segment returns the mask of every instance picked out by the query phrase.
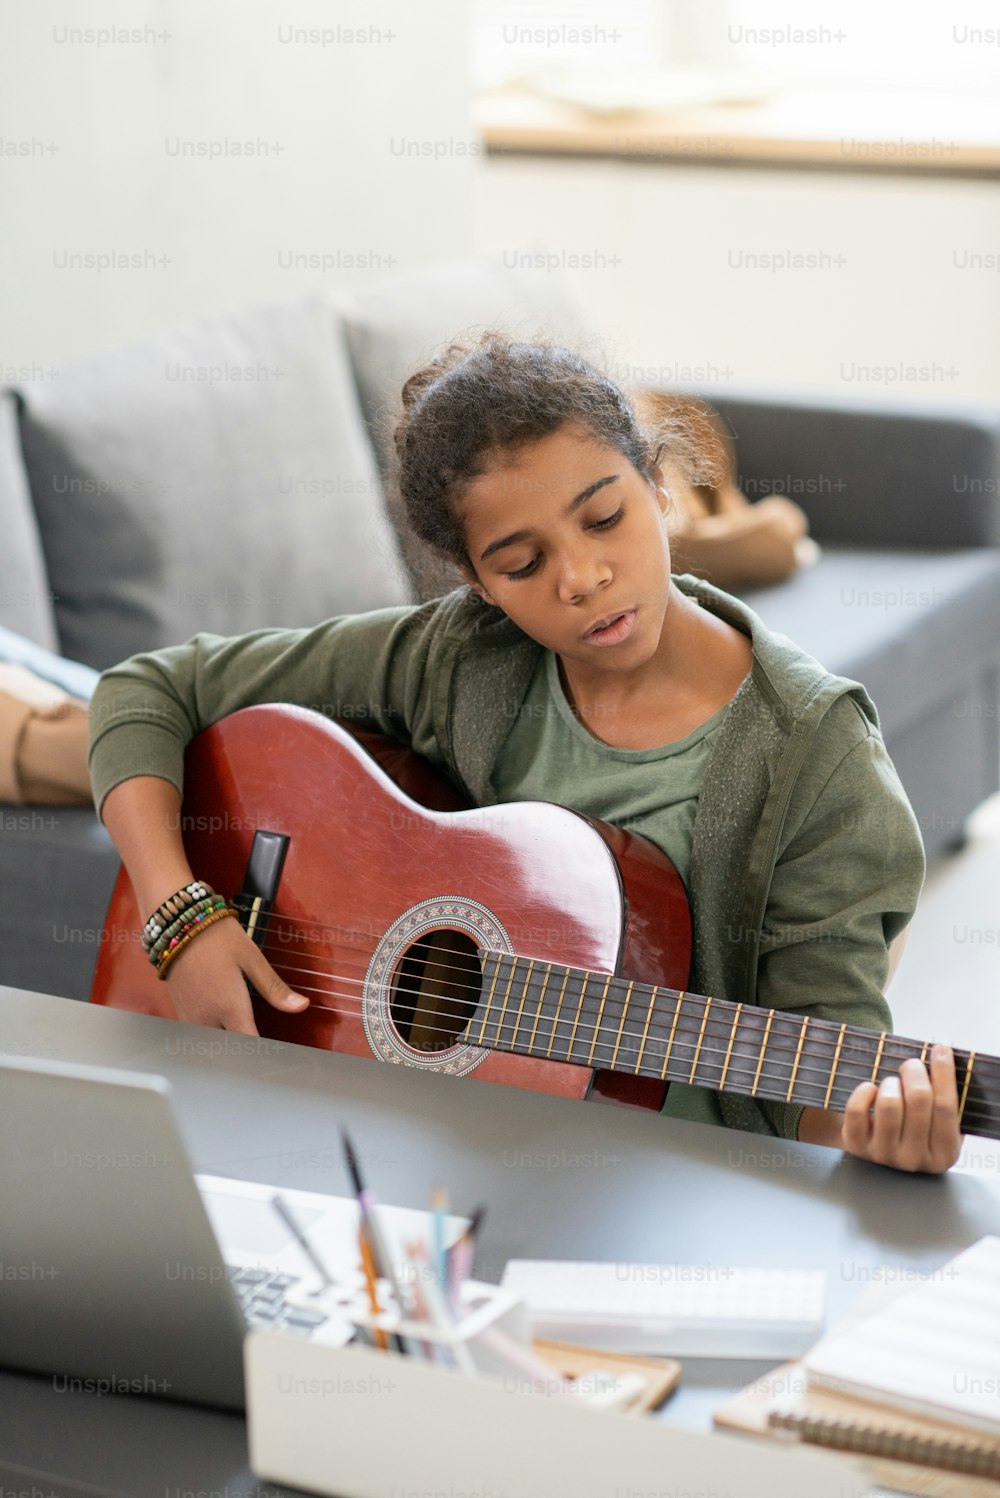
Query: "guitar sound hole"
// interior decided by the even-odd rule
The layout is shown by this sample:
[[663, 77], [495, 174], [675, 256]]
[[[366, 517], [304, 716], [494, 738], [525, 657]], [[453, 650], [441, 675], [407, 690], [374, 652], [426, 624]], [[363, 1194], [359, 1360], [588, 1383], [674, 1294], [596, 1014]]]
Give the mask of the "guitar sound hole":
[[458, 1042], [474, 1011], [481, 991], [482, 975], [476, 944], [463, 932], [452, 929], [440, 929], [427, 934], [409, 947], [398, 964], [393, 979], [390, 998], [390, 1012], [397, 1031], [404, 1043], [422, 1052], [444, 1051]]

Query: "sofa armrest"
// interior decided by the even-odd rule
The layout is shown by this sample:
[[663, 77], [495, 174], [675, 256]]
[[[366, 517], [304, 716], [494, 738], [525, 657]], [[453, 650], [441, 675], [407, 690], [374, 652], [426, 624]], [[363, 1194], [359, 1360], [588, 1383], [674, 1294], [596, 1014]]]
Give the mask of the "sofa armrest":
[[824, 543], [897, 548], [956, 548], [1000, 545], [1000, 410], [977, 406], [853, 405], [824, 400], [706, 390], [699, 392], [721, 412], [736, 439], [739, 482], [751, 501], [777, 492], [794, 499], [808, 515], [813, 536]]
[[84, 664], [60, 656], [31, 640], [0, 625], [0, 661], [23, 667], [82, 701], [89, 701], [96, 687], [99, 672]]

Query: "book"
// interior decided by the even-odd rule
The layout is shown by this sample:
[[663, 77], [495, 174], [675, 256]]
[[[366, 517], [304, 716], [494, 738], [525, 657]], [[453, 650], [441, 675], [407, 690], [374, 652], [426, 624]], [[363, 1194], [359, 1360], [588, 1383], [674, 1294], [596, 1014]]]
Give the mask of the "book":
[[802, 1441], [864, 1457], [875, 1482], [927, 1498], [1000, 1498], [1000, 1238], [985, 1238], [871, 1314], [849, 1317], [800, 1359], [786, 1364], [746, 1388], [715, 1412], [715, 1424], [721, 1428], [787, 1441]]
[[963, 1433], [952, 1424], [902, 1414], [835, 1391], [810, 1387], [802, 1360], [794, 1360], [752, 1383], [714, 1412], [714, 1423], [719, 1429], [788, 1442], [802, 1441], [864, 1459], [873, 1483], [924, 1498], [1000, 1498], [1000, 1443], [979, 1433]]
[[809, 1384], [835, 1389], [906, 1412], [924, 1414], [1000, 1438], [1000, 1237], [985, 1237], [870, 1316], [832, 1331], [804, 1356]]

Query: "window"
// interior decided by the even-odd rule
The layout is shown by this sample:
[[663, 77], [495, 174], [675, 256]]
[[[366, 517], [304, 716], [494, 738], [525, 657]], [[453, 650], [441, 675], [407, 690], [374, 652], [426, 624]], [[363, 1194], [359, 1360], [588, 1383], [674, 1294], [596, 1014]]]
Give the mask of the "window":
[[790, 86], [808, 83], [833, 87], [945, 93], [967, 95], [971, 92], [995, 95], [1000, 83], [1000, 8], [994, 0], [961, 0], [954, 6], [912, 4], [912, 0], [837, 0], [836, 6], [809, 0], [727, 0], [723, 34], [717, 31], [710, 61], [724, 67], [744, 69]]
[[614, 7], [605, 0], [476, 0], [473, 12], [473, 70], [478, 87], [493, 88], [519, 82], [558, 86], [570, 79], [599, 101], [601, 80], [606, 78], [609, 97], [625, 96], [632, 80], [638, 102], [653, 88], [652, 74], [679, 79], [689, 73], [718, 98], [740, 93], [739, 79], [763, 89], [827, 88], [930, 93], [996, 98], [1000, 92], [1000, 7], [995, 0], [959, 0], [952, 6], [915, 4], [909, 0], [731, 0], [618, 0]]
[[477, 0], [474, 11], [472, 63], [475, 81], [481, 87], [499, 87], [544, 75], [608, 72], [658, 67], [663, 63], [667, 9], [662, 0], [619, 0], [612, 6], [605, 0], [489, 0]]

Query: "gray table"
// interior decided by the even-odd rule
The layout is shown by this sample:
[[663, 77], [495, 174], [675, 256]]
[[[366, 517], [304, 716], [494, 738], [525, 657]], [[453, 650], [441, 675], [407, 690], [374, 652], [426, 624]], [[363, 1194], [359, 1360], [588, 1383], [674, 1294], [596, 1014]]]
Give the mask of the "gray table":
[[[339, 1149], [338, 1126], [348, 1123], [374, 1189], [383, 1200], [425, 1208], [433, 1183], [447, 1181], [455, 1211], [488, 1204], [476, 1271], [479, 1278], [498, 1279], [508, 1258], [518, 1256], [826, 1269], [829, 1316], [837, 1319], [871, 1281], [910, 1270], [930, 1271], [981, 1236], [1000, 1230], [1000, 1182], [972, 1176], [910, 1177], [840, 1156], [837, 1152], [674, 1120], [594, 1102], [579, 1103], [238, 1036], [0, 987], [0, 1051], [160, 1073], [172, 1081], [178, 1118], [195, 1170], [349, 1195]], [[244, 1423], [238, 1416], [146, 1399], [56, 1392], [46, 1378], [0, 1371], [0, 1492], [38, 1489], [39, 1495], [107, 1493], [166, 1498], [176, 1490], [237, 1495], [276, 1493], [248, 1473]], [[766, 1368], [765, 1364], [687, 1362], [681, 1387], [662, 1417], [688, 1427], [707, 1428], [713, 1406]]]

